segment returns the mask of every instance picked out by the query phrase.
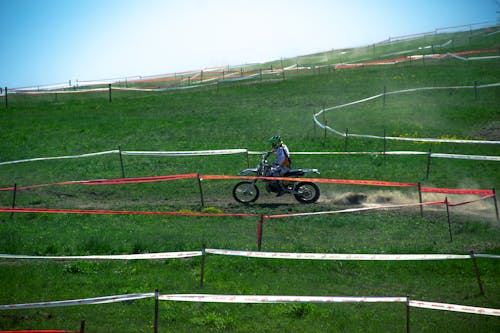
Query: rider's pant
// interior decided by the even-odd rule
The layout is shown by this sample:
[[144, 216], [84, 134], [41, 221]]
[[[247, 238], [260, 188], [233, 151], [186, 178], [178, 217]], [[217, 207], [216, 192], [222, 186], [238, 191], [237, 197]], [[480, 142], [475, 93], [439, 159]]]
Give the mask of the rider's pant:
[[[278, 167], [273, 168], [271, 171], [271, 177], [281, 177], [285, 175], [290, 169], [291, 168], [278, 166]], [[285, 190], [283, 184], [281, 180], [277, 180], [275, 181], [274, 181], [279, 188], [280, 188], [280, 192], [284, 191]]]

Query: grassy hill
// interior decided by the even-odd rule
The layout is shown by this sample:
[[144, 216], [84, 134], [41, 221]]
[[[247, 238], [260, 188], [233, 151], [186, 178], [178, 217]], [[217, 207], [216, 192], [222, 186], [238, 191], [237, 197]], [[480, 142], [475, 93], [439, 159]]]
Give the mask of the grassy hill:
[[[343, 104], [388, 91], [420, 87], [434, 87], [498, 83], [500, 78], [499, 59], [468, 61], [444, 59], [331, 71], [325, 70], [266, 81], [230, 83], [187, 91], [165, 92], [114, 92], [110, 103], [107, 93], [37, 96], [12, 95], [8, 108], [0, 108], [0, 161], [49, 156], [71, 155], [108, 150], [194, 150], [240, 148], [259, 151], [268, 149], [265, 139], [279, 132], [292, 151], [345, 151], [345, 139], [324, 132], [313, 125], [312, 115], [324, 107]], [[207, 256], [204, 287], [200, 287], [200, 258], [147, 261], [0, 261], [0, 304], [8, 304], [83, 298], [137, 292], [237, 294], [361, 296], [406, 296], [420, 300], [496, 308], [500, 308], [499, 264], [490, 258], [477, 260], [486, 295], [480, 295], [471, 261], [387, 262], [273, 260], [215, 256]], [[445, 208], [425, 209], [423, 218], [418, 209], [387, 210], [337, 215], [322, 215], [269, 221], [264, 227], [263, 251], [335, 253], [487, 253], [500, 254], [500, 232], [491, 200], [451, 209], [453, 242], [449, 238]], [[67, 215], [25, 213], [12, 215], [0, 213], [0, 253], [44, 255], [118, 254], [197, 250], [203, 247], [256, 251], [256, 218], [220, 217]], [[404, 332], [406, 311], [403, 304], [277, 304], [245, 305], [160, 302], [160, 332], [340, 331]], [[432, 91], [387, 96], [384, 106], [381, 99], [326, 114], [328, 126], [353, 133], [403, 136], [468, 138], [498, 140], [500, 94], [498, 87], [479, 89], [477, 97], [473, 89]], [[366, 179], [422, 183], [426, 186], [465, 188], [500, 188], [499, 162], [450, 159], [432, 159], [430, 178], [426, 179], [427, 156], [325, 155], [294, 155], [294, 166], [319, 168], [323, 178]], [[99, 186], [77, 185], [48, 187], [17, 192], [16, 207], [175, 211], [201, 211], [197, 184], [193, 179], [158, 183]], [[86, 319], [88, 332], [152, 332], [153, 308], [151, 299], [117, 304], [0, 311], [0, 329], [55, 328], [76, 329], [81, 319]], [[343, 200], [348, 193], [367, 196], [369, 203], [396, 203], [419, 202], [415, 190], [339, 185], [321, 185], [322, 201], [312, 206], [299, 205], [291, 199], [265, 195], [253, 206], [240, 206], [230, 197], [234, 181], [203, 181], [206, 210], [263, 214], [336, 210], [353, 206]], [[0, 166], [0, 188], [83, 179], [116, 178], [122, 176], [117, 154], [89, 158], [32, 162]], [[474, 31], [457, 35], [436, 35], [387, 45], [298, 57], [293, 63], [314, 64], [346, 62], [395, 57], [396, 53], [432, 44], [436, 52], [498, 48], [498, 34]], [[199, 157], [123, 156], [126, 177], [190, 173], [234, 175], [247, 166], [246, 155]], [[416, 309], [411, 310], [412, 332], [491, 332], [500, 329], [500, 320], [496, 317]], [[388, 142], [386, 149], [499, 156], [497, 145], [473, 145]], [[383, 151], [382, 141], [349, 138], [348, 151]], [[0, 207], [11, 206], [12, 192], [0, 192]], [[424, 200], [443, 199], [444, 195], [427, 195]], [[257, 163], [258, 156], [249, 155], [250, 166]], [[465, 200], [459, 196], [450, 196], [451, 202]]]

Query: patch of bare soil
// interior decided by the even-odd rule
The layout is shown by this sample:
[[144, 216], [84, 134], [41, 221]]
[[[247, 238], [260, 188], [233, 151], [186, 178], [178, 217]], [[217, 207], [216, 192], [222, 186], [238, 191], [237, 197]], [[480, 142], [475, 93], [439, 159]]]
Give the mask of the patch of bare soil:
[[472, 134], [473, 137], [478, 137], [491, 141], [500, 141], [500, 121], [493, 121], [485, 126], [479, 130], [473, 133]]

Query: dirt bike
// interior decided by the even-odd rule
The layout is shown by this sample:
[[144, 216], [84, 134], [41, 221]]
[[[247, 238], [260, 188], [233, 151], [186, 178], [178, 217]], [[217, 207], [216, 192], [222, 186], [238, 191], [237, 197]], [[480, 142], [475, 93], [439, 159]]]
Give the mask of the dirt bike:
[[[297, 201], [308, 204], [316, 202], [320, 196], [320, 189], [316, 183], [305, 181], [296, 181], [264, 179], [266, 192], [279, 193], [281, 190], [294, 196]], [[245, 204], [253, 203], [258, 199], [260, 192], [256, 184], [259, 179], [241, 181], [233, 187], [233, 196], [236, 201]], [[247, 175], [254, 174], [257, 176], [270, 177], [273, 165], [269, 163], [267, 159], [271, 153], [267, 152], [262, 154], [262, 159], [256, 168], [249, 168], [244, 170], [239, 173], [241, 175]], [[319, 174], [318, 169], [290, 169], [283, 177], [289, 177], [296, 178], [310, 173]]]

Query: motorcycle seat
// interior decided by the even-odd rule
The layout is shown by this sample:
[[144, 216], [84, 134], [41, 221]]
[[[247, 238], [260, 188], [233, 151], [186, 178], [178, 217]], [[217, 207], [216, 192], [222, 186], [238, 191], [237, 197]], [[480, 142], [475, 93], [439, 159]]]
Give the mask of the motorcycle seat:
[[305, 174], [303, 170], [301, 169], [291, 169], [293, 170], [289, 170], [284, 176], [303, 176]]

